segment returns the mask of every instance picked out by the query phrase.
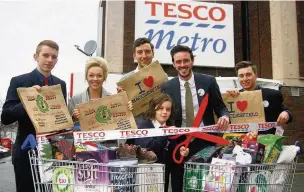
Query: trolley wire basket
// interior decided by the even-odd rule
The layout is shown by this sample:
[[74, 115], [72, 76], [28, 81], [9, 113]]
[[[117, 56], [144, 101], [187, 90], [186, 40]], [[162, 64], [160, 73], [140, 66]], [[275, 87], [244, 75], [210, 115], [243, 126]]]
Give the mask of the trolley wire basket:
[[117, 192], [164, 192], [165, 168], [164, 164], [137, 164], [137, 159], [133, 159], [122, 161], [118, 160], [110, 161], [107, 163], [97, 163], [93, 161], [95, 160], [84, 162], [63, 160], [59, 160], [40, 158], [35, 150], [29, 150], [29, 156], [30, 162], [34, 186], [36, 192]]
[[204, 192], [202, 191], [210, 192], [287, 192], [291, 191], [296, 168], [297, 157], [292, 163], [284, 164], [260, 164], [240, 165], [218, 164], [197, 163], [191, 162], [186, 162], [184, 166], [185, 170], [184, 175], [184, 185], [183, 192]]

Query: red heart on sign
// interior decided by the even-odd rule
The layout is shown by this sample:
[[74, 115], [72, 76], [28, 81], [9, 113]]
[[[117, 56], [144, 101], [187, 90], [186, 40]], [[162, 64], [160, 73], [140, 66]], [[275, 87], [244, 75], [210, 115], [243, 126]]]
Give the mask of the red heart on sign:
[[147, 87], [152, 88], [154, 82], [154, 78], [152, 76], [148, 76], [150, 77], [144, 79], [143, 82]]
[[241, 111], [244, 112], [244, 111], [247, 107], [247, 101], [237, 101], [236, 104], [237, 108]]

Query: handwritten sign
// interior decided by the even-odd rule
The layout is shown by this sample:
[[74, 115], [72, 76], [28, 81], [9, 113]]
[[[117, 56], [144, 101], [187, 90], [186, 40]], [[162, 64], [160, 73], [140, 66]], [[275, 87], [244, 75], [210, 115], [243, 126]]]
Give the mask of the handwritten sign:
[[52, 86], [46, 86], [42, 87], [40, 93], [34, 88], [18, 88], [17, 90], [19, 97], [25, 108], [25, 109], [33, 124], [37, 133], [47, 133], [73, 127], [73, 122], [65, 102], [60, 85], [56, 85]]
[[76, 106], [79, 109], [80, 113], [79, 123], [83, 131], [104, 130], [124, 130], [126, 129], [137, 128], [136, 123], [133, 116], [131, 111], [129, 111], [127, 107], [128, 105], [128, 98], [126, 92], [122, 92], [115, 95], [107, 96], [103, 98], [96, 100], [92, 100], [86, 103], [83, 103]]
[[241, 92], [237, 97], [233, 97], [231, 96], [227, 93], [223, 93], [222, 96], [223, 100], [227, 107], [230, 114], [230, 119], [232, 124], [241, 123], [250, 123], [265, 122], [265, 115], [263, 102], [261, 90], [257, 90], [253, 91], [249, 91]]
[[136, 116], [148, 110], [148, 104], [152, 98], [157, 98], [161, 92], [161, 88], [162, 84], [168, 81], [168, 76], [163, 70], [161, 66], [158, 61], [156, 61], [145, 67], [138, 72], [123, 80], [117, 83], [117, 85], [122, 85], [127, 93], [129, 100], [131, 100], [133, 104], [133, 115]]

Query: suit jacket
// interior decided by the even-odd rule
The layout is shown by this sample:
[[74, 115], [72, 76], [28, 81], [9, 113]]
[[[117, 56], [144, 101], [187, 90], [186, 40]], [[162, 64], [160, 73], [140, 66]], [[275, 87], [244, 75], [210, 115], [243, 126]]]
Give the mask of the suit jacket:
[[[229, 112], [222, 99], [218, 84], [217, 83], [215, 77], [203, 74], [193, 73], [195, 82], [196, 90], [203, 89], [205, 93], [202, 97], [198, 94], [197, 94], [199, 106], [206, 93], [209, 93], [209, 101], [203, 117], [201, 121], [203, 121], [204, 125], [211, 125], [215, 124], [213, 112], [219, 117], [225, 116], [229, 117]], [[169, 95], [172, 99], [174, 103], [175, 107], [175, 126], [179, 128], [182, 124], [182, 112], [181, 99], [180, 82], [178, 76], [166, 82], [162, 87], [162, 91]], [[196, 139], [190, 143], [189, 148], [189, 154], [186, 159], [187, 159], [197, 152], [205, 147], [213, 144], [209, 142], [200, 139]], [[185, 139], [185, 137], [181, 137], [180, 140], [175, 141], [175, 143], [179, 143]], [[170, 145], [174, 145], [171, 141]], [[179, 156], [177, 153], [177, 157]]]
[[[131, 139], [127, 140], [127, 144], [133, 144], [138, 145], [143, 148], [147, 148], [152, 151], [156, 154], [158, 159], [157, 162], [158, 163], [165, 163], [165, 155], [167, 154], [167, 150], [165, 150], [168, 141], [167, 137], [151, 137], [149, 138], [143, 138]], [[138, 129], [150, 129], [155, 128], [155, 127], [151, 121], [149, 120], [143, 120], [139, 126], [138, 125]]]
[[[23, 162], [24, 158], [28, 158], [28, 154], [27, 151], [22, 151], [21, 146], [28, 135], [32, 134], [36, 135], [34, 127], [21, 102], [18, 96], [17, 88], [22, 87], [31, 87], [37, 85], [44, 86], [40, 80], [36, 70], [32, 71], [32, 72], [11, 78], [10, 85], [8, 89], [6, 100], [3, 106], [1, 117], [1, 122], [6, 125], [13, 123], [17, 121], [18, 123], [18, 129], [13, 151], [13, 165], [17, 165]], [[66, 83], [58, 78], [52, 75], [52, 85], [60, 84], [61, 86], [64, 98], [66, 99]]]
[[[286, 111], [289, 115], [290, 118], [289, 119], [287, 123], [291, 122], [292, 120], [292, 114], [287, 107], [283, 105], [283, 98], [281, 92], [277, 90], [267, 88], [263, 88], [257, 85], [256, 90], [261, 90], [262, 92], [262, 98], [265, 103], [264, 106], [265, 118], [266, 122], [276, 122], [281, 112]], [[275, 129], [272, 129], [272, 130], [260, 132], [263, 134], [273, 134], [275, 133]], [[245, 90], [241, 89], [240, 92], [242, 92]]]

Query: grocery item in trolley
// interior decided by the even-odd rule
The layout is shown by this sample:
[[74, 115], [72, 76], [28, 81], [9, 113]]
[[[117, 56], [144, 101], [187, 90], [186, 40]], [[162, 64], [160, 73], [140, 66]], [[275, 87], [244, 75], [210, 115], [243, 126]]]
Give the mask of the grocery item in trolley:
[[46, 136], [46, 137], [49, 141], [52, 147], [52, 151], [53, 157], [54, 158], [58, 160], [74, 160], [75, 158], [75, 153], [74, 140], [73, 131], [70, 131], [66, 132], [58, 133]]
[[186, 169], [184, 175], [184, 186], [185, 192], [193, 192], [191, 191], [200, 192], [204, 192], [205, 185], [209, 174], [209, 167], [206, 167], [206, 166], [194, 163], [193, 163], [186, 165]]
[[195, 162], [206, 163], [210, 163], [213, 157], [217, 157], [218, 156], [220, 152], [223, 147], [224, 146], [208, 146], [198, 152], [194, 155], [190, 157], [189, 162]]
[[[52, 151], [52, 147], [47, 138], [46, 139], [46, 134], [36, 135], [37, 143], [37, 150], [39, 159], [37, 163], [38, 163], [39, 167], [39, 172], [40, 178], [42, 182], [48, 182], [52, 181], [53, 169], [54, 168], [53, 166], [54, 162], [50, 160], [53, 159]], [[40, 160], [43, 158], [45, 160]]]
[[264, 158], [264, 163], [276, 163], [282, 150], [282, 141], [285, 137], [284, 136], [272, 135], [262, 135], [258, 137], [258, 142], [265, 145], [266, 149], [266, 150]]
[[69, 165], [70, 166], [67, 166], [55, 167], [53, 171], [52, 182], [52, 186], [53, 192], [74, 192], [74, 167]]
[[110, 181], [113, 186], [113, 192], [133, 192], [135, 191], [136, 179], [137, 167], [133, 165], [137, 165], [138, 161], [137, 159], [125, 159], [127, 160], [123, 160], [111, 161], [108, 163], [110, 175]]
[[235, 174], [236, 170], [236, 162], [223, 159], [213, 158], [211, 162], [211, 166], [210, 167], [208, 176], [205, 185], [205, 190], [208, 191], [215, 191], [228, 192], [233, 191], [233, 187], [232, 184], [238, 181], [239, 177]]
[[136, 183], [138, 186], [135, 191], [138, 192], [163, 192], [164, 190], [163, 179], [164, 181], [164, 170], [161, 164], [153, 163], [155, 164], [138, 164], [137, 172]]
[[87, 151], [77, 152], [76, 155], [76, 160], [78, 161], [85, 162], [83, 163], [76, 164], [75, 175], [75, 192], [91, 192], [102, 191], [106, 192], [109, 191], [111, 192], [111, 188], [109, 186], [110, 182], [109, 177], [109, 173], [108, 166], [105, 164], [100, 164], [102, 163], [106, 163], [109, 161], [108, 150], [103, 150], [99, 151]]

